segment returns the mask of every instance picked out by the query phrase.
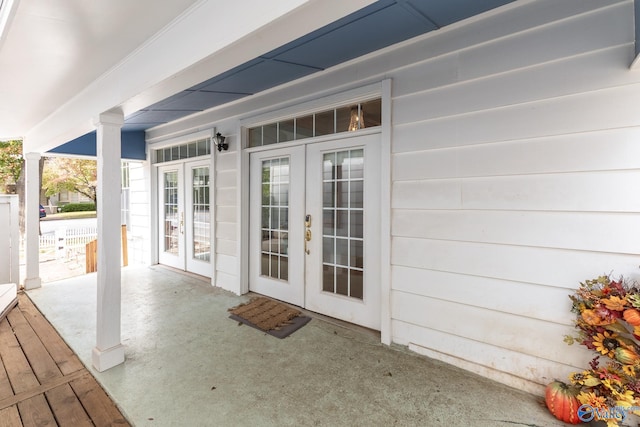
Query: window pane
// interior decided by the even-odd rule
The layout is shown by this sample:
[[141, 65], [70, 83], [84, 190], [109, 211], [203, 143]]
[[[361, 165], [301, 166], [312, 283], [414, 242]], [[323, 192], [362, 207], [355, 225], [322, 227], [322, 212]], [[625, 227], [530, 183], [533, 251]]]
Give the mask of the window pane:
[[363, 268], [363, 241], [359, 240], [350, 240], [350, 259], [349, 266], [357, 268]]
[[197, 155], [200, 156], [209, 154], [208, 145], [208, 140], [200, 140], [198, 141], [197, 142]]
[[262, 145], [262, 127], [259, 127], [255, 128], [249, 129], [249, 147], [257, 147]]
[[323, 291], [334, 293], [334, 271], [335, 267], [331, 265], [323, 265]]
[[363, 120], [363, 123], [361, 124], [361, 128], [370, 127], [381, 126], [381, 99], [377, 99], [375, 100], [369, 101], [362, 103], [361, 107]]
[[329, 111], [323, 112], [315, 114], [315, 136], [329, 135], [335, 133], [334, 124], [334, 109]]
[[188, 156], [189, 158], [196, 157], [197, 155], [197, 147], [195, 142], [193, 143], [188, 144]]
[[301, 139], [311, 137], [313, 136], [313, 115], [302, 117], [296, 119], [296, 139]]
[[267, 125], [263, 126], [263, 140], [262, 145], [268, 145], [277, 143], [277, 123]]
[[363, 238], [363, 211], [350, 211], [350, 237]]
[[279, 123], [279, 138], [278, 142], [286, 142], [294, 140], [294, 119], [283, 121]]
[[356, 270], [350, 270], [350, 296], [354, 298], [363, 299], [363, 272]]
[[[192, 210], [193, 214], [192, 222], [193, 246], [192, 245], [193, 258], [205, 262], [210, 262], [210, 218], [209, 213], [210, 209], [209, 204], [209, 167], [199, 167], [192, 170], [193, 200]], [[194, 148], [196, 144], [192, 144]]]
[[[350, 122], [351, 124], [352, 113], [351, 113], [353, 106], [349, 106], [347, 107], [343, 107], [336, 109], [336, 133], [345, 132], [350, 130], [349, 128]], [[356, 104], [355, 109], [354, 117], [357, 117], [357, 106]]]
[[342, 295], [349, 296], [348, 287], [348, 283], [349, 279], [348, 274], [349, 270], [345, 268], [336, 267], [336, 293]]
[[261, 226], [262, 230], [261, 253], [262, 253], [261, 274], [275, 279], [288, 280], [288, 226], [289, 158], [281, 158], [280, 159], [266, 160], [262, 162]]

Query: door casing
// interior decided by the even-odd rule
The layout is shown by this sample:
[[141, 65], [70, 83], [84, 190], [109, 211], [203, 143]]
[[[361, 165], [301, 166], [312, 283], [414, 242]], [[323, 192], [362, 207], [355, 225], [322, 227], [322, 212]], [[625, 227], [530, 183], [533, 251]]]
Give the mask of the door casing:
[[[380, 330], [380, 223], [379, 176], [376, 172], [380, 162], [380, 133], [337, 138], [332, 140], [258, 151], [250, 154], [249, 263], [249, 289], [314, 311], [374, 329]], [[322, 234], [322, 152], [347, 150], [351, 148], [363, 148], [365, 152], [365, 194], [366, 202], [365, 239], [367, 263], [365, 270], [365, 293], [362, 300], [323, 292], [321, 288], [322, 258], [321, 248]], [[262, 161], [287, 157], [291, 160], [291, 181], [289, 215], [289, 263], [292, 268], [289, 274], [289, 282], [270, 286], [267, 279], [260, 277], [258, 255], [262, 242], [256, 234], [260, 224], [258, 206], [262, 193], [255, 190], [260, 182]], [[302, 225], [306, 214], [311, 214], [311, 240], [305, 244], [305, 229]], [[293, 201], [295, 195], [305, 194], [304, 200]], [[303, 169], [294, 170], [295, 163], [303, 165]], [[303, 283], [296, 288], [295, 283]]]

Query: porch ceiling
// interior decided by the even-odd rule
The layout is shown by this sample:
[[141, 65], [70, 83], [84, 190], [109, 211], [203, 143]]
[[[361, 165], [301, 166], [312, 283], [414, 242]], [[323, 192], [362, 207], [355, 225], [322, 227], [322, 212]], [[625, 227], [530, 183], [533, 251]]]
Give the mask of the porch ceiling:
[[[154, 0], [119, 0], [92, 2], [81, 0], [58, 0], [36, 2], [12, 0], [17, 6], [0, 43], [0, 139], [34, 134], [38, 144], [48, 149], [86, 133], [90, 128], [85, 124], [74, 130], [65, 129], [56, 115], [63, 116], [67, 110], [81, 117], [82, 105], [78, 98], [96, 99], [88, 94], [112, 74], [118, 77], [110, 83], [125, 97], [106, 105], [90, 104], [86, 101], [89, 119], [107, 108], [121, 108], [125, 113], [125, 131], [141, 131], [248, 96], [319, 71], [382, 48], [437, 29], [514, 1], [510, 0], [381, 0], [371, 3], [367, 0], [357, 3], [369, 5], [352, 13], [328, 12], [317, 22], [331, 22], [307, 33], [297, 30], [298, 37], [274, 44], [253, 56], [246, 56], [247, 46], [229, 40], [220, 51], [237, 48], [246, 51], [235, 55], [247, 59], [223, 68], [213, 69], [181, 87], [175, 74], [162, 77], [164, 81], [140, 84], [140, 76], [130, 77], [118, 68], [143, 48], [162, 38], [159, 32], [173, 25], [191, 9], [204, 5], [206, 0], [172, 0], [159, 7]], [[324, 7], [339, 8], [334, 2], [309, 0], [289, 0], [279, 13], [282, 18], [272, 20], [267, 27], [275, 32], [298, 25], [306, 29], [314, 26], [305, 23], [299, 24], [298, 16], [290, 12], [309, 6], [317, 11]], [[240, 2], [216, 6], [239, 10], [247, 6]], [[255, 30], [248, 29], [245, 37], [261, 37], [258, 22]], [[230, 25], [222, 22], [224, 15], [210, 21], [224, 30]], [[130, 90], [129, 78], [147, 89]], [[12, 1], [5, 0], [0, 11], [0, 21]], [[194, 58], [182, 71], [202, 63], [202, 59]], [[47, 145], [44, 140], [55, 141], [55, 145]], [[48, 133], [41, 129], [52, 128]]]
[[269, 52], [130, 115], [125, 118], [125, 130], [143, 130], [248, 96], [294, 80], [391, 45], [445, 26], [508, 3], [515, 0], [379, 0], [373, 4]]

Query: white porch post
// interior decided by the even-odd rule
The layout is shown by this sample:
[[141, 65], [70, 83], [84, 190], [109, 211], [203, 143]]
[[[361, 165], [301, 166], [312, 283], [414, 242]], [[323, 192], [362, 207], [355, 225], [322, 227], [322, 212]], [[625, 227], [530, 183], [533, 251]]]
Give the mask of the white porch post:
[[25, 162], [25, 203], [24, 207], [25, 223], [25, 258], [26, 263], [24, 284], [24, 288], [28, 290], [41, 287], [41, 279], [39, 275], [39, 198], [40, 194], [39, 179], [39, 167], [40, 153], [32, 152], [24, 154]]
[[121, 247], [120, 236], [121, 200], [120, 196], [121, 186], [121, 128], [124, 122], [122, 113], [103, 113], [95, 121], [97, 129], [97, 222], [98, 226], [97, 267], [97, 329], [96, 334], [97, 342], [92, 355], [93, 366], [101, 372], [124, 362], [124, 348], [121, 343]]

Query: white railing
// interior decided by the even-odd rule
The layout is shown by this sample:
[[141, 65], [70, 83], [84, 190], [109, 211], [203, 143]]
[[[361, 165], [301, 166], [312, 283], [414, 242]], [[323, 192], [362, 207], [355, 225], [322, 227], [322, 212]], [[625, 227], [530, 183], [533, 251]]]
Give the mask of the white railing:
[[85, 247], [87, 243], [97, 238], [97, 227], [79, 227], [77, 228], [71, 228], [67, 229], [63, 228], [58, 229], [53, 233], [48, 233], [40, 236], [39, 248], [41, 253], [55, 253], [57, 258], [69, 258], [74, 257], [85, 252]]

